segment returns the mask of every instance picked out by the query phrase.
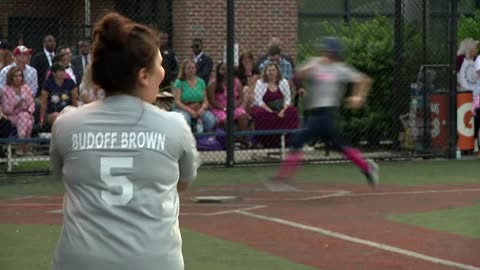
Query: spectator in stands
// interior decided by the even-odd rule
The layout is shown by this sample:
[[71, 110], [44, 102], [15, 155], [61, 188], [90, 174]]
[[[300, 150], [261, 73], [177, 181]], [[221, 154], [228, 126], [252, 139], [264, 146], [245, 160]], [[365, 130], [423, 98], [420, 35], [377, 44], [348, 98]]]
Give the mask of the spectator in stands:
[[29, 61], [30, 61], [30, 57], [32, 50], [22, 45], [14, 48], [13, 54], [15, 61], [9, 65], [3, 68], [0, 73], [0, 92], [5, 87], [7, 79], [7, 74], [9, 70], [13, 67], [19, 67], [22, 71], [24, 77], [24, 81], [30, 88], [32, 92], [32, 96], [36, 96], [38, 87], [37, 82], [38, 84], [37, 77], [37, 71], [32, 66], [28, 65]]
[[[70, 79], [74, 81], [76, 85], [76, 81], [75, 78], [76, 78], [75, 74], [76, 72], [71, 68], [73, 67], [69, 64], [69, 60], [68, 54], [60, 52], [62, 53], [58, 53], [53, 59], [54, 63], [59, 63], [65, 67], [66, 77], [68, 79]], [[49, 70], [46, 75], [46, 80], [51, 78], [52, 76], [53, 78], [52, 72], [53, 71]]]
[[87, 104], [96, 100], [102, 99], [105, 98], [105, 91], [95, 84], [93, 82], [92, 77], [91, 64], [87, 65], [87, 66], [83, 76], [82, 82], [80, 83], [79, 90], [79, 99], [82, 105], [83, 104]]
[[0, 71], [5, 67], [9, 65], [14, 62], [14, 60], [12, 52], [8, 49], [7, 44], [0, 41]]
[[480, 81], [477, 75], [477, 70], [480, 70], [480, 60], [476, 65], [475, 61], [478, 51], [478, 41], [471, 38], [463, 40], [460, 48], [459, 53], [463, 53], [464, 56], [458, 73], [457, 74], [457, 87], [459, 91], [472, 91], [474, 97], [479, 91]]
[[84, 40], [80, 40], [78, 44], [79, 49], [79, 53], [78, 56], [77, 56], [72, 59], [72, 65], [73, 69], [77, 71], [78, 76], [76, 77], [76, 81], [77, 85], [80, 85], [83, 79], [83, 76], [89, 63], [91, 63], [91, 45], [89, 40], [85, 39]]
[[[255, 105], [252, 109], [252, 116], [254, 120], [256, 130], [270, 130], [293, 129], [298, 128], [299, 121], [297, 109], [291, 105], [291, 93], [288, 81], [282, 77], [280, 69], [277, 64], [269, 63], [265, 66], [261, 79], [257, 81], [255, 88]], [[257, 136], [255, 142], [259, 148], [268, 147], [278, 147], [280, 144], [280, 137], [276, 135], [274, 136]]]
[[[30, 138], [34, 122], [33, 114], [35, 110], [35, 104], [32, 95], [32, 91], [29, 86], [25, 84], [22, 69], [18, 67], [11, 67], [7, 74], [7, 82], [2, 95], [1, 101], [3, 109], [3, 112], [11, 122], [12, 126], [16, 128], [18, 138]], [[22, 156], [25, 154], [31, 154], [30, 146], [23, 144], [19, 144], [17, 150], [17, 155]]]
[[159, 30], [160, 47], [160, 51], [162, 55], [163, 59], [162, 65], [165, 71], [165, 78], [162, 82], [160, 86], [161, 91], [165, 90], [171, 92], [172, 83], [173, 83], [178, 75], [178, 63], [175, 51], [169, 45], [169, 36], [166, 30]]
[[275, 64], [279, 66], [281, 72], [281, 76], [289, 82], [292, 80], [293, 76], [293, 68], [290, 62], [281, 57], [281, 50], [279, 46], [271, 46], [269, 49], [269, 54], [268, 52], [269, 57], [263, 62], [259, 65], [259, 70], [262, 72], [268, 64]]
[[[217, 65], [215, 79], [212, 79], [208, 87], [208, 101], [212, 112], [216, 119], [217, 125], [223, 127], [226, 122], [227, 114], [227, 69], [226, 64], [222, 62]], [[238, 130], [243, 131], [248, 130], [249, 121], [249, 117], [244, 108], [243, 105], [244, 94], [242, 90], [243, 86], [239, 79], [235, 77], [234, 82], [234, 104], [235, 108], [234, 113], [234, 118], [237, 124]], [[249, 142], [244, 136], [238, 139], [245, 146], [249, 146]]]
[[252, 51], [246, 51], [240, 55], [239, 60], [239, 65], [236, 71], [237, 76], [244, 87], [243, 88], [244, 96], [244, 100], [243, 105], [247, 112], [250, 112], [251, 107], [254, 101], [254, 97], [253, 93], [254, 93], [255, 84], [259, 77], [259, 71], [254, 66], [254, 57]]
[[44, 126], [45, 122], [51, 127], [59, 114], [66, 106], [71, 105], [76, 107], [78, 99], [78, 90], [73, 80], [66, 78], [65, 66], [57, 62], [52, 65], [51, 69], [53, 76], [45, 81], [41, 94], [40, 122], [39, 124], [41, 128]]
[[38, 90], [31, 89], [36, 93], [41, 90], [40, 88], [42, 87], [46, 77], [47, 72], [52, 65], [54, 61], [53, 59], [56, 53], [56, 41], [54, 35], [46, 35], [43, 40], [43, 51], [39, 52], [33, 56], [31, 64], [36, 69], [38, 77]]
[[261, 56], [257, 62], [258, 69], [262, 72], [266, 63], [274, 63], [280, 66], [280, 70], [282, 71], [282, 76], [290, 82], [290, 87], [295, 90], [295, 94], [294, 105], [297, 106], [299, 101], [299, 98], [305, 94], [305, 90], [303, 86], [301, 81], [295, 80], [293, 78], [293, 72], [295, 72], [295, 65], [293, 59], [289, 56], [282, 54], [282, 51], [280, 47], [280, 39], [274, 36], [270, 42], [269, 51], [266, 56]]
[[205, 83], [208, 83], [211, 74], [213, 69], [213, 61], [211, 57], [206, 54], [203, 50], [203, 43], [201, 39], [197, 38], [192, 40], [192, 44], [191, 47], [193, 54], [193, 60], [195, 64], [196, 62], [196, 75], [201, 78], [202, 78]]
[[[273, 46], [281, 47], [281, 43], [280, 38], [276, 37], [271, 37], [268, 47], [269, 49]], [[258, 69], [261, 64], [267, 60], [268, 60], [269, 56], [268, 51], [267, 54], [262, 55], [260, 56], [255, 64], [256, 69]], [[295, 64], [293, 59], [291, 56], [283, 54], [281, 54], [281, 58], [285, 59], [287, 61], [291, 64], [293, 70], [295, 70]]]
[[79, 80], [80, 76], [79, 72], [76, 68], [72, 63], [72, 52], [70, 47], [61, 47], [59, 51], [61, 54], [65, 54], [61, 62], [66, 68], [66, 72], [73, 81], [78, 85], [79, 85]]
[[179, 77], [175, 82], [173, 86], [173, 91], [176, 101], [176, 111], [181, 113], [185, 118], [188, 124], [191, 126], [194, 119], [197, 125], [196, 128], [201, 125], [203, 130], [210, 131], [214, 129], [216, 124], [214, 115], [208, 110], [209, 106], [206, 91], [206, 85], [202, 78], [197, 76], [196, 65], [194, 61], [190, 59], [186, 59], [182, 65], [180, 72]]

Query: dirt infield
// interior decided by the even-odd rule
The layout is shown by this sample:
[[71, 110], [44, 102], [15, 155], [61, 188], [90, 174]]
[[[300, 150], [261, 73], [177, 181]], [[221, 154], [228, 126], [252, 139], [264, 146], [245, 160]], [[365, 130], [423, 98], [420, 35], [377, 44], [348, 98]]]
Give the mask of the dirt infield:
[[[384, 217], [393, 214], [420, 212], [468, 206], [480, 203], [480, 185], [434, 185], [411, 187], [385, 186], [373, 193], [364, 185], [335, 185], [321, 186], [303, 184], [297, 192], [268, 192], [260, 186], [233, 186], [210, 189], [198, 189], [182, 195], [181, 213], [180, 222], [183, 227], [222, 239], [241, 243], [293, 261], [324, 269], [463, 269], [480, 270], [480, 240], [399, 223], [388, 220]], [[0, 202], [0, 223], [31, 224], [58, 224], [62, 223], [61, 206], [62, 196], [44, 196], [42, 197], [26, 197]], [[240, 201], [218, 204], [202, 204], [191, 202], [191, 197], [200, 195], [238, 195], [242, 197]]]

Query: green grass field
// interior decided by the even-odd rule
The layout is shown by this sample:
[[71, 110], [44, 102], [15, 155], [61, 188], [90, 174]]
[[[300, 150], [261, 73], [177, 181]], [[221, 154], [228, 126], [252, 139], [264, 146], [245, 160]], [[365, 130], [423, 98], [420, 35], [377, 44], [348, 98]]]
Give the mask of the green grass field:
[[[227, 269], [314, 269], [251, 248], [247, 246], [218, 239], [183, 229], [184, 251], [186, 269], [210, 269], [214, 270]], [[0, 228], [0, 269], [26, 270], [31, 269], [47, 269], [60, 231], [60, 226], [9, 225], [4, 223]], [[479, 169], [480, 160], [447, 161], [443, 160], [439, 161], [430, 160], [426, 161], [387, 162], [381, 163], [381, 183], [385, 185], [406, 185], [410, 186], [432, 184], [480, 184]], [[465, 235], [469, 237], [480, 237], [478, 226], [480, 218], [480, 205], [457, 209], [452, 209], [427, 213], [390, 216], [385, 218], [418, 226]], [[272, 175], [277, 167], [254, 167], [255, 175], [251, 168], [215, 169], [201, 169], [193, 188], [226, 185], [239, 185], [245, 183], [256, 183]], [[46, 176], [29, 177], [16, 176], [7, 183], [0, 177], [0, 199], [5, 199], [30, 195], [38, 195], [59, 194], [63, 192], [63, 184]], [[330, 165], [309, 165], [302, 167], [298, 179], [300, 181], [316, 183], [323, 185], [338, 183], [364, 183], [364, 178], [352, 164], [332, 164]]]

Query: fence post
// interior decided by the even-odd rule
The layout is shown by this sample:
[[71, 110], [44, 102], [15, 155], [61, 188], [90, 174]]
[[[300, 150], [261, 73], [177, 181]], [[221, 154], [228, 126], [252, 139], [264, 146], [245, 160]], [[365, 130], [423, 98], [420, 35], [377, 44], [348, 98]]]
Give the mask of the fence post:
[[[394, 41], [393, 56], [395, 65], [393, 71], [393, 82], [394, 92], [393, 96], [394, 100], [401, 100], [402, 94], [406, 92], [402, 88], [404, 84], [402, 82], [402, 76], [403, 56], [402, 58], [403, 50], [403, 20], [402, 16], [403, 0], [395, 0], [394, 19]], [[401, 124], [399, 122], [399, 117], [401, 114], [401, 108], [398, 108], [396, 113], [393, 114], [393, 133], [396, 137], [400, 132], [401, 128]], [[394, 140], [394, 147], [398, 149], [401, 147], [398, 140]]]
[[235, 22], [234, 18], [235, 10], [235, 0], [228, 0], [227, 3], [227, 123], [226, 134], [227, 136], [226, 141], [227, 145], [226, 149], [227, 153], [226, 158], [226, 167], [234, 167], [234, 111], [235, 107], [234, 104], [234, 41], [234, 26]]
[[449, 74], [450, 95], [449, 118], [450, 122], [449, 131], [449, 141], [448, 156], [450, 159], [454, 159], [456, 155], [457, 137], [457, 97], [456, 99], [457, 90], [456, 60], [457, 28], [458, 16], [457, 12], [458, 12], [457, 0], [449, 0], [449, 22], [450, 32], [449, 49], [450, 49], [449, 53], [450, 75]]

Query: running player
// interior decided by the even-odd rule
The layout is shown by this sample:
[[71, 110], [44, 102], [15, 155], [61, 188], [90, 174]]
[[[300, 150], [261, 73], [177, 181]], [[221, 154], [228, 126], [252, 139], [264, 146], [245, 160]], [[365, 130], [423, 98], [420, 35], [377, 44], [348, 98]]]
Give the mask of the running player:
[[346, 99], [346, 105], [353, 109], [360, 109], [365, 103], [372, 81], [369, 77], [343, 62], [342, 57], [342, 44], [338, 38], [329, 37], [322, 40], [322, 57], [312, 59], [298, 70], [297, 76], [301, 80], [308, 80], [312, 85], [306, 97], [306, 106], [309, 111], [309, 117], [305, 126], [295, 137], [292, 151], [282, 163], [274, 177], [264, 183], [270, 190], [292, 190], [291, 180], [294, 176], [304, 156], [300, 151], [304, 144], [318, 138], [330, 143], [338, 149], [364, 173], [370, 186], [375, 187], [378, 182], [378, 165], [373, 161], [364, 159], [360, 151], [348, 145], [338, 134], [335, 123], [337, 112], [345, 92], [345, 84], [349, 82], [353, 83], [353, 95]]
[[51, 270], [103, 270], [107, 269], [126, 270], [137, 269], [148, 270], [159, 269], [176, 270], [185, 269], [181, 247], [182, 243], [178, 222], [179, 208], [178, 191], [185, 190], [195, 178], [198, 165], [195, 141], [188, 125], [180, 114], [159, 109], [154, 104], [160, 84], [165, 76], [157, 38], [152, 30], [115, 13], [108, 13], [96, 24], [93, 31], [93, 49], [92, 76], [93, 82], [105, 91], [106, 97], [60, 115], [53, 127], [50, 150], [53, 174], [62, 176], [65, 188], [63, 229], [51, 265]]

